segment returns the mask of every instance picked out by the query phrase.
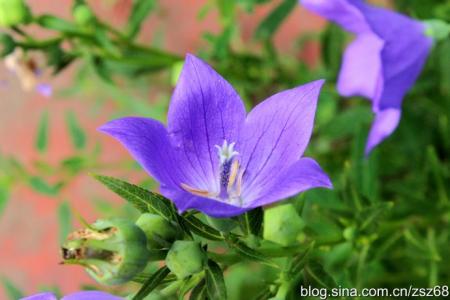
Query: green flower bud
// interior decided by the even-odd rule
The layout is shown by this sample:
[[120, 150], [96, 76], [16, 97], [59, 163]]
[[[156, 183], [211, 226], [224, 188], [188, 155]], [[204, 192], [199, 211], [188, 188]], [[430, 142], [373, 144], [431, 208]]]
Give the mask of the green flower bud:
[[89, 274], [100, 283], [110, 285], [121, 284], [130, 280], [142, 271], [147, 264], [149, 257], [149, 253], [146, 247], [146, 238], [144, 233], [141, 229], [131, 222], [125, 219], [112, 219], [108, 220], [98, 220], [87, 228], [78, 230], [70, 234], [62, 247], [63, 264], [78, 264], [84, 266]]
[[13, 38], [9, 35], [4, 33], [0, 33], [0, 42], [1, 46], [0, 55], [2, 57], [6, 56], [14, 51], [16, 44]]
[[205, 253], [201, 247], [200, 243], [193, 241], [176, 241], [172, 246], [167, 255], [166, 260], [166, 265], [179, 279], [183, 279], [189, 276], [197, 273], [202, 271], [207, 258]]
[[164, 218], [158, 215], [147, 213], [143, 213], [136, 222], [136, 224], [145, 234], [147, 238], [147, 245], [148, 249], [159, 249], [167, 247], [179, 237], [179, 232], [177, 228]]
[[19, 24], [28, 22], [30, 18], [30, 12], [23, 0], [0, 0], [0, 27], [7, 27], [14, 26]]
[[425, 23], [425, 34], [438, 41], [445, 40], [450, 34], [450, 24], [447, 24], [445, 21], [437, 19], [434, 19], [430, 20], [423, 21], [424, 25]]
[[297, 243], [301, 233], [305, 225], [304, 222], [297, 212], [295, 208], [292, 204], [284, 204], [275, 206], [265, 209], [264, 214], [264, 226], [263, 235], [264, 239], [280, 244], [284, 246], [289, 246]]
[[91, 9], [85, 4], [78, 4], [80, 5], [75, 5], [73, 9], [73, 16], [75, 21], [78, 25], [85, 26], [91, 25], [95, 18], [93, 13]]

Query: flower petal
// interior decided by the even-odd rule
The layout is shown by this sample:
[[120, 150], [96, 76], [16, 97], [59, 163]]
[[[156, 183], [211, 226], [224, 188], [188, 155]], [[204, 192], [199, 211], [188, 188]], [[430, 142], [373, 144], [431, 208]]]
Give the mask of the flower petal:
[[398, 126], [401, 115], [401, 109], [386, 109], [376, 112], [375, 119], [372, 125], [368, 138], [365, 151], [366, 155], [370, 153], [372, 149], [380, 143], [392, 133]]
[[321, 168], [317, 162], [310, 158], [302, 158], [292, 165], [284, 172], [279, 175], [274, 183], [266, 188], [266, 194], [252, 203], [252, 207], [256, 207], [266, 205], [295, 195], [306, 190], [319, 187], [328, 188], [332, 188], [332, 184], [328, 176]]
[[108, 134], [120, 141], [138, 163], [152, 176], [163, 185], [174, 187], [179, 187], [180, 182], [184, 182], [185, 180], [178, 163], [166, 129], [163, 124], [155, 120], [139, 117], [125, 117], [127, 118], [117, 119], [109, 122], [99, 128], [100, 131]]
[[123, 298], [109, 294], [104, 292], [96, 291], [84, 291], [80, 292], [77, 292], [66, 296], [61, 299], [62, 300], [94, 300], [92, 299], [99, 300], [124, 300], [124, 298]]
[[48, 292], [44, 292], [42, 293], [41, 293], [26, 297], [19, 299], [22, 300], [57, 300], [56, 296], [52, 293]]
[[337, 87], [338, 90], [341, 95], [348, 97], [357, 95], [366, 97], [370, 99], [374, 99], [376, 94], [377, 84], [382, 71], [380, 54], [384, 44], [384, 42], [374, 34], [366, 33], [365, 34], [361, 34], [347, 47], [343, 56], [343, 60], [339, 76]]
[[236, 142], [245, 119], [245, 108], [239, 96], [230, 84], [204, 62], [192, 55], [187, 55], [183, 69], [171, 100], [168, 116], [168, 128], [171, 138], [179, 153], [181, 159], [191, 173], [201, 180], [204, 184], [194, 187], [205, 190], [214, 191], [219, 190], [218, 172], [219, 162], [216, 145], [222, 145], [225, 139], [229, 143]]
[[381, 58], [383, 65], [383, 77], [384, 83], [382, 92], [376, 104], [377, 109], [396, 108], [400, 108], [402, 100], [407, 91], [413, 86], [422, 69], [429, 54], [432, 44], [432, 39], [424, 34], [425, 30], [425, 26], [421, 23], [405, 16], [391, 11], [367, 5], [363, 3], [357, 3], [358, 8], [363, 12], [372, 29], [380, 38], [384, 40], [386, 45], [381, 53]]
[[238, 145], [241, 150], [240, 163], [244, 172], [242, 183], [242, 198], [246, 207], [254, 200], [262, 196], [260, 193], [266, 185], [272, 183], [273, 175], [283, 171], [301, 157], [309, 141], [312, 132], [314, 119], [319, 92], [324, 81], [318, 80], [274, 95], [257, 106], [249, 113]]
[[185, 211], [189, 209], [195, 209], [200, 211], [212, 217], [222, 218], [226, 217], [230, 217], [240, 215], [251, 208], [240, 207], [217, 201], [209, 198], [205, 198], [193, 195], [184, 191], [179, 191], [172, 189], [168, 189], [162, 188], [161, 191], [162, 194], [172, 200], [175, 204], [180, 214]]
[[363, 15], [350, 1], [346, 0], [301, 0], [301, 4], [308, 9], [331, 21], [335, 22], [348, 31], [356, 34], [371, 31]]

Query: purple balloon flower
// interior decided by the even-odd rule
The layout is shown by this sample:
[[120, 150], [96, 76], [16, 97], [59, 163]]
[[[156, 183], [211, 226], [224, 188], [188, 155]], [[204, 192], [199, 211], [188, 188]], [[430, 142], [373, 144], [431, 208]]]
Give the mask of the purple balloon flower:
[[192, 55], [187, 55], [184, 66], [170, 104], [167, 129], [162, 123], [155, 120], [137, 117], [129, 117], [111, 121], [100, 128], [100, 130], [118, 139], [149, 174], [161, 183], [161, 192], [175, 203], [180, 212], [191, 208], [199, 210], [213, 217], [230, 217], [260, 206], [266, 205], [314, 187], [331, 187], [330, 180], [317, 163], [311, 158], [301, 158], [311, 136], [317, 100], [323, 80], [316, 81], [299, 87], [276, 94], [258, 105], [247, 115], [242, 101], [231, 85], [204, 62]]
[[[98, 291], [81, 291], [83, 292], [78, 292], [65, 296], [60, 300], [117, 300], [122, 300], [125, 299], [120, 297], [111, 295], [107, 293]], [[56, 296], [53, 293], [45, 292], [31, 296], [20, 299], [21, 300], [57, 300]]]
[[344, 55], [337, 86], [339, 93], [344, 96], [353, 96], [358, 95], [371, 99], [375, 118], [371, 128], [366, 146], [366, 155], [396, 129], [400, 119], [402, 98], [413, 85], [421, 71], [432, 46], [432, 39], [425, 35], [425, 26], [421, 23], [405, 16], [388, 10], [368, 5], [360, 0], [301, 0], [300, 2], [308, 9], [338, 24], [348, 31], [356, 35], [354, 41], [348, 46]]

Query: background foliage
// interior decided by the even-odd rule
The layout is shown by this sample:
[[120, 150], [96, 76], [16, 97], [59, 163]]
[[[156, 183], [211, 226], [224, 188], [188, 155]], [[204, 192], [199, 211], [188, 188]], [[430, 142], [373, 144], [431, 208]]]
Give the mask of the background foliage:
[[[196, 54], [207, 61], [235, 87], [250, 108], [274, 92], [323, 77], [328, 80], [320, 97], [314, 134], [306, 154], [315, 158], [330, 175], [334, 184], [334, 190], [312, 190], [291, 199], [305, 223], [302, 237], [305, 249], [314, 241], [314, 247], [308, 254], [308, 261], [297, 284], [312, 284], [317, 286], [368, 287], [429, 287], [450, 283], [450, 269], [448, 263], [450, 244], [449, 156], [450, 152], [450, 39], [436, 45], [418, 82], [405, 98], [401, 123], [397, 131], [367, 158], [363, 155], [365, 142], [372, 116], [368, 102], [360, 98], [342, 99], [336, 92], [335, 83], [343, 49], [351, 37], [330, 23], [320, 34], [299, 36], [296, 42], [299, 51], [311, 43], [320, 43], [320, 60], [312, 66], [296, 57], [278, 53], [272, 36], [297, 4], [297, 0], [283, 0], [261, 21], [253, 37], [259, 48], [247, 49], [241, 38], [242, 31], [237, 20], [240, 11], [251, 15], [256, 7], [271, 1], [259, 0], [216, 0], [207, 2], [197, 17], [202, 18], [211, 13], [218, 12], [221, 26], [219, 34], [204, 32], [204, 39], [209, 43]], [[183, 57], [160, 49], [157, 44], [150, 46], [140, 43], [137, 38], [143, 21], [158, 9], [158, 1], [136, 1], [126, 27], [117, 29], [100, 19], [81, 1], [74, 1], [73, 20], [66, 20], [50, 15], [36, 15], [30, 22], [54, 32], [52, 38], [40, 40], [27, 32], [27, 26], [17, 26], [2, 35], [5, 55], [13, 46], [45, 55], [47, 68], [52, 68], [55, 77], [70, 64], [77, 62], [77, 73], [70, 87], [57, 92], [67, 96], [94, 94], [96, 99], [85, 103], [95, 109], [113, 101], [115, 106], [114, 116], [140, 115], [164, 120], [171, 91], [181, 68]], [[101, 166], [99, 159], [104, 151], [97, 142], [87, 144], [88, 137], [74, 112], [69, 111], [65, 117], [67, 130], [73, 144], [73, 153], [56, 165], [37, 159], [33, 168], [28, 170], [14, 155], [0, 155], [0, 214], [8, 202], [10, 193], [16, 185], [27, 185], [37, 193], [57, 198], [61, 190], [79, 175], [94, 171], [107, 175], [112, 166]], [[225, 278], [229, 299], [251, 299], [259, 290], [271, 295], [279, 284], [272, 267], [247, 262], [229, 266]], [[440, 18], [450, 23], [450, 4], [445, 1], [415, 1], [397, 0], [392, 3], [396, 10], [421, 19]], [[36, 129], [35, 146], [39, 152], [46, 153], [52, 116], [44, 111]], [[71, 228], [72, 214], [69, 204], [63, 200], [58, 211], [63, 239]], [[119, 214], [135, 218], [137, 212], [131, 209], [120, 210], [104, 201], [99, 204], [99, 218]], [[2, 283], [13, 300], [22, 293], [6, 277]], [[140, 172], [130, 159], [113, 167]], [[154, 190], [157, 184], [146, 178], [140, 185]], [[148, 102], [147, 96], [151, 90], [158, 90], [157, 99]], [[295, 288], [290, 297], [296, 300]]]

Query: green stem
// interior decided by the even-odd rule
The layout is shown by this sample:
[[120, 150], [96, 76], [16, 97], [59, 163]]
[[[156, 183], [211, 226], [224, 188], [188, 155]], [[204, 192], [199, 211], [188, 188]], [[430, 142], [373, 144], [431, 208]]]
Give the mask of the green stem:
[[179, 280], [170, 284], [166, 287], [160, 291], [160, 295], [164, 297], [168, 297], [173, 295], [177, 293], [178, 289], [180, 288], [183, 283], [183, 280]]

